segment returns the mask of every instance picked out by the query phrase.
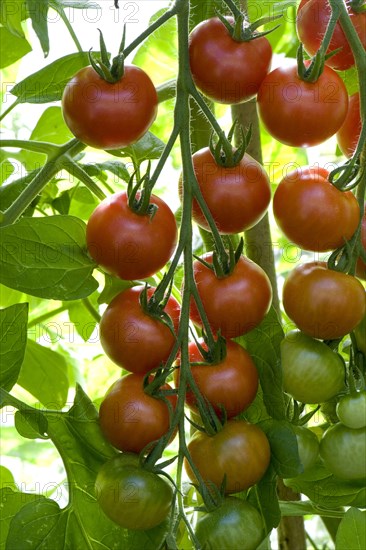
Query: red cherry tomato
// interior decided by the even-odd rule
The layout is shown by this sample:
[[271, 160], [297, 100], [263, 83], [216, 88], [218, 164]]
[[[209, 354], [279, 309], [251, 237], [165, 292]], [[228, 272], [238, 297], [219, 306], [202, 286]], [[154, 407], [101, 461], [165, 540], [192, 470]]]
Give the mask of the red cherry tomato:
[[353, 154], [355, 152], [361, 131], [361, 126], [360, 101], [359, 92], [349, 97], [349, 105], [346, 118], [343, 124], [337, 133], [337, 142], [342, 152], [346, 157], [350, 158]]
[[[109, 390], [101, 404], [99, 414], [101, 430], [108, 441], [119, 450], [126, 452], [139, 453], [149, 444], [159, 439], [168, 431], [170, 421], [169, 408], [165, 401], [146, 394], [143, 388], [144, 375], [138, 374], [128, 374], [115, 382]], [[175, 408], [177, 399], [175, 395], [170, 395], [165, 398], [170, 401], [171, 405]], [[161, 389], [166, 391], [172, 388], [166, 383]]]
[[[226, 168], [217, 164], [209, 148], [204, 148], [195, 153], [192, 157], [194, 169], [200, 189], [220, 233], [228, 234], [241, 232], [254, 226], [265, 214], [269, 205], [271, 197], [271, 191], [268, 177], [262, 166], [246, 153], [238, 165]], [[195, 198], [193, 204], [193, 217], [197, 224], [206, 229], [210, 228]]]
[[329, 340], [341, 338], [352, 331], [361, 321], [365, 313], [366, 307], [366, 298], [365, 291], [361, 283], [354, 277], [343, 273], [328, 269], [325, 262], [309, 262], [309, 263], [297, 266], [288, 276], [283, 286], [283, 305], [287, 314], [300, 330], [315, 338]]
[[[225, 338], [233, 338], [244, 334], [255, 328], [263, 319], [269, 310], [272, 299], [272, 291], [270, 282], [265, 272], [256, 264], [242, 255], [232, 273], [222, 278], [218, 278], [212, 270], [204, 265], [199, 260], [193, 263], [195, 281], [209, 322], [213, 331], [220, 331]], [[192, 299], [190, 315], [193, 321], [198, 325], [202, 324], [196, 305]], [[213, 253], [209, 253], [204, 258], [207, 263], [212, 264]]]
[[273, 211], [277, 223], [288, 239], [303, 249], [315, 251], [326, 251], [335, 249], [341, 246], [352, 237], [358, 226], [360, 217], [359, 203], [351, 191], [343, 192], [339, 190], [326, 179], [308, 171], [296, 171], [288, 174], [279, 184], [274, 195], [273, 204]]
[[[266, 37], [260, 37], [252, 40], [241, 42], [234, 40], [220, 19], [215, 17], [202, 22], [194, 28], [190, 35], [189, 44], [190, 67], [195, 84], [207, 97], [219, 103], [232, 104], [243, 102], [255, 97], [262, 81], [270, 69], [272, 54], [272, 48]], [[233, 18], [227, 17], [228, 21], [233, 25]]]
[[130, 65], [125, 65], [124, 74], [120, 80], [115, 83], [110, 83], [101, 78], [91, 66], [85, 67], [75, 74], [65, 88], [62, 98], [62, 109], [65, 122], [75, 136], [84, 143], [93, 147], [103, 149], [117, 149], [125, 147], [135, 142], [145, 134], [156, 118], [158, 105], [158, 100], [155, 88], [149, 76], [140, 68]]
[[[235, 416], [246, 409], [252, 402], [256, 395], [258, 387], [258, 374], [253, 361], [247, 351], [234, 341], [226, 340], [226, 356], [222, 361], [209, 365], [191, 365], [192, 375], [202, 395], [213, 407], [216, 413], [221, 416], [221, 408], [224, 407], [228, 419]], [[192, 341], [189, 346], [189, 358], [191, 363], [205, 362], [196, 343]], [[187, 391], [186, 396], [186, 404], [193, 410], [197, 412], [197, 402], [192, 391]], [[179, 368], [174, 373], [176, 384], [179, 385]], [[207, 347], [201, 339], [200, 343], [207, 351]]]
[[167, 204], [157, 196], [151, 195], [150, 203], [158, 207], [154, 215], [140, 215], [134, 212], [128, 205], [128, 200], [126, 192], [121, 192], [112, 195], [101, 202], [93, 212], [88, 222], [86, 232], [87, 247], [90, 255], [100, 266], [108, 272], [126, 280], [143, 279], [156, 273], [168, 262], [174, 250], [177, 240], [177, 228], [174, 216]]
[[[100, 324], [100, 337], [102, 346], [105, 352], [111, 360], [121, 367], [131, 372], [145, 374], [167, 360], [175, 342], [175, 336], [167, 325], [161, 319], [152, 316], [143, 310], [140, 304], [141, 287], [135, 287], [125, 290], [116, 296], [109, 305], [103, 315]], [[178, 330], [180, 307], [174, 297], [170, 296], [164, 310], [171, 318], [175, 331]], [[155, 289], [149, 288], [146, 295], [150, 298], [153, 294]]]
[[301, 80], [297, 73], [297, 65], [278, 68], [268, 74], [261, 84], [257, 98], [259, 113], [262, 122], [272, 137], [285, 144], [296, 147], [305, 147], [318, 145], [332, 136], [339, 130], [345, 119], [348, 107], [348, 94], [342, 79], [333, 69], [326, 67], [316, 82], [312, 83]]

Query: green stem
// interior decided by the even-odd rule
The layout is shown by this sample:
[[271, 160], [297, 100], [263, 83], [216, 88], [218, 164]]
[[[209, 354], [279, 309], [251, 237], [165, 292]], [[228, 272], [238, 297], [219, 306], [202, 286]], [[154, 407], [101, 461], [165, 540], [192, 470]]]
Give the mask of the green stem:
[[76, 46], [77, 50], [81, 53], [83, 53], [83, 49], [75, 33], [73, 28], [62, 7], [58, 7], [57, 10], [61, 18], [68, 30]]
[[161, 103], [176, 96], [176, 81], [175, 79], [171, 79], [156, 87], [156, 89], [158, 97], [158, 102]]
[[21, 102], [17, 99], [0, 115], [0, 121], [1, 121]]
[[82, 298], [82, 303], [87, 310], [96, 321], [98, 323], [100, 323], [101, 319], [101, 316], [97, 310], [93, 306], [88, 298], [84, 298], [83, 300]]
[[33, 319], [29, 321], [28, 325], [28, 329], [29, 329], [37, 325], [41, 324], [45, 321], [58, 315], [63, 312], [68, 310], [70, 308], [70, 304], [68, 305], [63, 305], [57, 308], [40, 315]]
[[38, 153], [43, 153], [48, 155], [53, 154], [58, 151], [60, 146], [51, 144], [47, 142], [10, 139], [0, 140], [0, 147], [4, 147], [17, 148], [26, 150]]
[[101, 200], [106, 198], [105, 194], [83, 168], [69, 156], [63, 159], [60, 163], [62, 168], [66, 170], [73, 176], [80, 180], [91, 192]]

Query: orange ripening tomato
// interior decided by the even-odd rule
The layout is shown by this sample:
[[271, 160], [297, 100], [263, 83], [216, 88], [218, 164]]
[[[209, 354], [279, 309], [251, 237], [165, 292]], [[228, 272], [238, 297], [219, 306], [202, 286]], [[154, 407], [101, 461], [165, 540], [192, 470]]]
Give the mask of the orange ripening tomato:
[[359, 92], [349, 97], [349, 105], [346, 118], [343, 124], [337, 133], [337, 142], [342, 152], [346, 157], [350, 158], [353, 154], [355, 152], [361, 131], [361, 126], [360, 101]]

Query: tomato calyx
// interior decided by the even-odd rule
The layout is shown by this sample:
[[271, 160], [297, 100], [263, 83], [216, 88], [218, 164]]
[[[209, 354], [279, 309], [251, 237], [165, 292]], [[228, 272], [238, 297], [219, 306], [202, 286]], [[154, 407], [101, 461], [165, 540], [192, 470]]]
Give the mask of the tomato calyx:
[[102, 79], [110, 83], [116, 83], [123, 77], [124, 73], [124, 53], [123, 53], [125, 45], [125, 26], [124, 26], [122, 38], [118, 53], [110, 62], [110, 56], [107, 50], [102, 32], [99, 28], [100, 38], [100, 47], [101, 59], [94, 60], [90, 48], [89, 52], [89, 60], [92, 67]]
[[353, 12], [358, 13], [364, 13], [366, 10], [366, 6], [364, 2], [364, 0], [350, 0], [349, 5], [350, 8]]
[[214, 158], [217, 165], [226, 168], [237, 166], [240, 163], [244, 156], [251, 139], [252, 133], [252, 127], [251, 123], [246, 133], [241, 125], [239, 131], [240, 132], [240, 136], [238, 140], [239, 145], [236, 149], [232, 145], [232, 141], [238, 121], [236, 118], [229, 132], [227, 138], [223, 132], [218, 137], [217, 143], [214, 139], [214, 134], [211, 134], [209, 146], [211, 153]]
[[[150, 199], [154, 184], [150, 179], [150, 172], [151, 162], [149, 161], [146, 173], [142, 177], [138, 178], [137, 183], [134, 185], [133, 183], [137, 173], [138, 167], [131, 176], [127, 186], [128, 204], [129, 208], [135, 213], [142, 216], [147, 215], [152, 219], [154, 216], [158, 208], [156, 205], [150, 203]], [[140, 191], [141, 186], [142, 190]]]
[[162, 298], [160, 298], [159, 286], [166, 281], [163, 279], [156, 289], [150, 298], [148, 298], [148, 289], [150, 288], [147, 283], [144, 288], [139, 297], [139, 301], [142, 309], [146, 314], [166, 324], [174, 336], [175, 336], [174, 326], [171, 317], [166, 313], [165, 308], [169, 300], [170, 295], [173, 282], [173, 278], [171, 281], [168, 289], [164, 294]]
[[295, 398], [289, 401], [287, 406], [286, 415], [288, 420], [292, 425], [301, 427], [306, 425], [309, 421], [319, 410], [321, 405], [319, 404], [313, 409], [304, 415], [303, 413], [307, 404], [296, 401]]
[[204, 361], [191, 363], [192, 366], [201, 365], [215, 365], [221, 363], [225, 359], [226, 355], [226, 339], [218, 332], [217, 338], [210, 347], [208, 338], [203, 330], [203, 339], [206, 346], [207, 347], [203, 347], [201, 343], [194, 337], [195, 342]]
[[195, 259], [202, 263], [206, 267], [214, 272], [216, 277], [219, 279], [224, 278], [228, 276], [233, 272], [235, 267], [239, 261], [241, 257], [243, 251], [244, 245], [244, 241], [242, 237], [235, 251], [231, 241], [229, 239], [229, 248], [228, 253], [225, 249], [221, 254], [217, 251], [213, 252], [212, 263], [206, 262], [203, 258], [193, 255]]
[[280, 25], [277, 25], [273, 28], [267, 31], [257, 32], [258, 28], [268, 23], [282, 18], [282, 15], [263, 17], [252, 23], [249, 23], [245, 15], [239, 11], [233, 10], [234, 24], [231, 24], [228, 18], [217, 12], [217, 16], [226, 28], [234, 41], [241, 42], [247, 42], [267, 35], [277, 29]]

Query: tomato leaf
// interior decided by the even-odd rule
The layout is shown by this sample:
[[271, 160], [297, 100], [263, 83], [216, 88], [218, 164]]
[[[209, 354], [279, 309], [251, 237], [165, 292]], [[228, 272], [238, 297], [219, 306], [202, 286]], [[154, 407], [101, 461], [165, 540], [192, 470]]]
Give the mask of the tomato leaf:
[[265, 523], [265, 531], [267, 535], [273, 528], [277, 527], [281, 519], [281, 515], [277, 493], [277, 475], [272, 465], [270, 466], [264, 476], [257, 485], [252, 488], [249, 493], [248, 501], [260, 510]]
[[0, 310], [0, 360], [2, 367], [0, 373], [0, 387], [10, 391], [18, 379], [19, 374], [24, 357], [26, 346], [26, 335], [28, 315], [28, 303], [22, 303], [13, 305], [5, 309]]
[[336, 537], [336, 550], [348, 550], [352, 547], [352, 550], [364, 550], [366, 542], [366, 512], [358, 510], [357, 508], [350, 508], [346, 513], [339, 526]]
[[22, 26], [22, 21], [26, 16], [26, 12], [24, 8], [24, 0], [2, 0], [1, 4], [0, 15], [0, 20], [1, 24], [9, 30], [13, 35], [24, 38], [24, 32]]
[[38, 38], [43, 51], [45, 58], [49, 52], [49, 45], [48, 24], [47, 20], [48, 6], [48, 0], [26, 0], [27, 9], [32, 22], [32, 26]]
[[0, 232], [2, 243], [0, 249], [2, 268], [0, 276], [0, 282], [9, 287], [39, 297], [51, 299], [72, 300], [85, 297], [92, 293], [99, 285], [92, 275], [95, 264], [86, 253], [85, 234], [85, 224], [79, 219], [69, 216], [51, 216], [46, 218], [23, 218], [15, 224], [1, 228]]
[[0, 68], [2, 69], [12, 64], [16, 61], [20, 59], [32, 50], [32, 49], [28, 41], [23, 37], [14, 34], [9, 30], [5, 27], [0, 27]]
[[269, 440], [271, 448], [271, 461], [278, 475], [283, 478], [287, 478], [296, 476], [302, 473], [303, 469], [299, 458], [297, 441], [296, 436], [289, 422], [272, 419], [259, 424], [265, 432]]
[[15, 490], [11, 487], [6, 485], [5, 483], [0, 491], [0, 507], [2, 511], [0, 522], [0, 549], [5, 550], [5, 548], [10, 548], [6, 544], [10, 523], [14, 517], [22, 508], [22, 507], [28, 503], [38, 501], [41, 497], [36, 494], [23, 493]]
[[48, 439], [47, 431], [48, 423], [46, 417], [40, 412], [34, 409], [32, 410], [24, 409], [26, 410], [20, 410], [15, 413], [15, 425], [16, 429], [21, 436], [30, 439]]
[[107, 151], [112, 155], [124, 158], [132, 158], [137, 166], [146, 160], [159, 159], [164, 149], [164, 143], [151, 132], [147, 132], [140, 140], [130, 146], [120, 150], [113, 150]]

